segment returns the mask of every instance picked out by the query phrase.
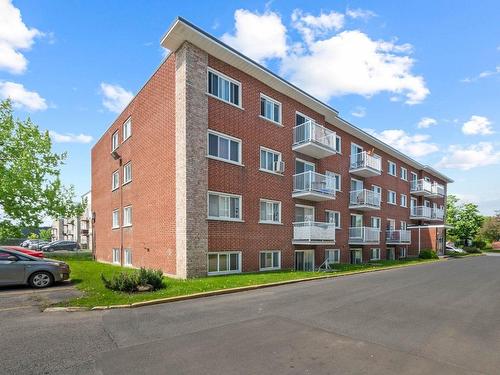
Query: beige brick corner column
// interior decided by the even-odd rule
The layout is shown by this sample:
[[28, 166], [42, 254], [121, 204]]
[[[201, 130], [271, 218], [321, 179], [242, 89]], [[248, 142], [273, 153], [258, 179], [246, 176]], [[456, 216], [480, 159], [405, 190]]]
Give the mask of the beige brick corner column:
[[178, 277], [183, 278], [206, 275], [207, 269], [208, 234], [208, 225], [206, 220], [207, 212], [208, 166], [207, 157], [208, 101], [206, 93], [208, 54], [186, 41], [176, 52], [176, 89], [176, 127], [175, 131], [176, 153], [176, 271]]

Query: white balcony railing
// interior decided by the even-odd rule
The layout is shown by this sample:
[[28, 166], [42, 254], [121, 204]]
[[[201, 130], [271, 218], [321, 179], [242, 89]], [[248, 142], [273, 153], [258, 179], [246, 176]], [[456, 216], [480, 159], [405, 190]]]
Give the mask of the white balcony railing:
[[330, 130], [325, 127], [318, 124], [310, 120], [294, 127], [293, 137], [293, 146], [311, 142], [316, 143], [323, 147], [330, 149], [334, 152], [336, 152], [336, 141], [335, 132]]
[[418, 218], [429, 219], [432, 217], [432, 209], [431, 207], [423, 206], [412, 206], [410, 210], [410, 217], [414, 218]]
[[445, 195], [445, 190], [444, 186], [435, 182], [432, 184], [431, 191], [432, 195], [438, 196], [442, 196], [441, 197]]
[[353, 170], [367, 169], [372, 171], [376, 174], [381, 174], [381, 160], [380, 156], [376, 155], [372, 155], [364, 151], [357, 154], [350, 155], [350, 168], [351, 174]]
[[305, 172], [293, 175], [293, 194], [298, 196], [299, 195], [303, 195], [305, 193], [309, 193], [321, 195], [326, 196], [330, 198], [335, 198], [335, 182], [333, 177], [328, 176], [318, 173], [310, 171]]
[[327, 242], [331, 243], [335, 242], [335, 223], [316, 222], [310, 221], [304, 222], [297, 222], [293, 223], [293, 243], [313, 243], [315, 242], [320, 243]]
[[380, 208], [381, 198], [380, 193], [375, 192], [371, 190], [365, 189], [353, 191], [350, 192], [350, 207], [363, 206], [368, 206], [374, 208]]
[[431, 212], [431, 219], [434, 220], [443, 220], [444, 218], [444, 210], [442, 209], [433, 208]]
[[411, 241], [411, 232], [408, 230], [387, 230], [386, 233], [386, 243], [389, 244], [409, 244]]
[[374, 243], [380, 243], [380, 229], [371, 227], [349, 227], [349, 243], [355, 244]]
[[424, 179], [419, 179], [417, 180], [412, 180], [410, 183], [410, 191], [413, 193], [420, 193], [431, 194], [432, 192], [432, 184], [431, 182]]

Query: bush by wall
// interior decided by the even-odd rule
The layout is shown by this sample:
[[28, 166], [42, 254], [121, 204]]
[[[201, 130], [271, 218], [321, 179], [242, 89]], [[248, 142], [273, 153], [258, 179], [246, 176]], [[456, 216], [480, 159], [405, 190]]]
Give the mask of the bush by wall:
[[437, 259], [439, 258], [436, 252], [432, 250], [428, 249], [424, 250], [421, 250], [419, 256], [420, 259]]
[[481, 253], [481, 252], [477, 247], [471, 246], [473, 247], [464, 247], [464, 249], [467, 253], [472, 254]]
[[101, 279], [106, 288], [116, 291], [129, 292], [129, 293], [138, 291], [142, 287], [146, 287], [150, 286], [150, 290], [155, 290], [163, 288], [163, 275], [161, 270], [151, 270], [143, 268], [139, 270], [135, 270], [132, 272], [121, 272], [112, 276], [109, 280], [101, 273]]

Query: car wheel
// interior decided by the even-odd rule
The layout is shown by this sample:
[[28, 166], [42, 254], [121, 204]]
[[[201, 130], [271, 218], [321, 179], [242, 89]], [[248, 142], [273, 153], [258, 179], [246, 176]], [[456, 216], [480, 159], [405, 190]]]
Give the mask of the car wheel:
[[36, 272], [30, 276], [29, 281], [29, 285], [34, 288], [43, 288], [51, 286], [54, 282], [54, 279], [52, 275], [48, 272], [42, 271], [38, 271], [40, 272]]

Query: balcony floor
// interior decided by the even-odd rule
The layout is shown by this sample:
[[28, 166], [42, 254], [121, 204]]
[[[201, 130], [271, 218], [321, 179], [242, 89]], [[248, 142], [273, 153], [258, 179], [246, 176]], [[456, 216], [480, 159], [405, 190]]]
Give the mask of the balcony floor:
[[382, 209], [379, 207], [381, 206], [375, 206], [363, 204], [359, 204], [355, 205], [354, 204], [350, 204], [349, 207], [349, 209], [353, 210], [366, 211], [374, 211]]
[[350, 168], [349, 173], [354, 175], [366, 178], [369, 177], [373, 177], [381, 175], [381, 171], [378, 171], [374, 169], [366, 167], [362, 167], [362, 168], [351, 169]]
[[292, 239], [292, 244], [295, 245], [334, 245], [336, 244], [335, 240], [302, 240]]
[[314, 158], [319, 159], [334, 155], [336, 154], [336, 151], [327, 146], [321, 144], [316, 142], [308, 141], [310, 142], [306, 142], [292, 145], [292, 150], [310, 156]]
[[330, 194], [325, 194], [320, 192], [308, 191], [299, 191], [297, 192], [293, 192], [292, 194], [292, 198], [295, 198], [307, 200], [318, 202], [322, 201], [331, 200], [335, 199], [335, 196]]

